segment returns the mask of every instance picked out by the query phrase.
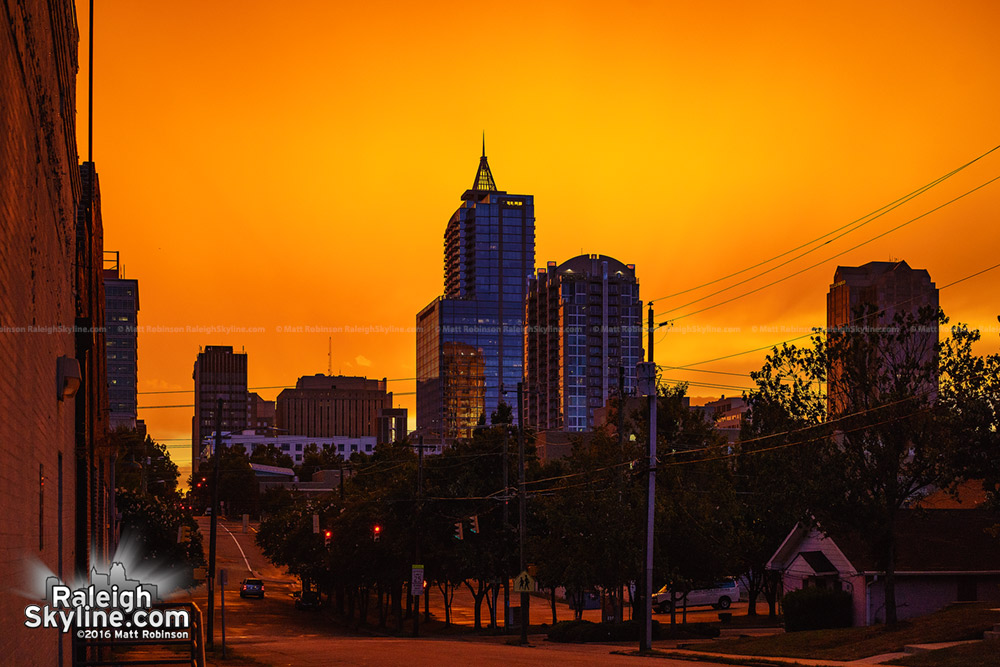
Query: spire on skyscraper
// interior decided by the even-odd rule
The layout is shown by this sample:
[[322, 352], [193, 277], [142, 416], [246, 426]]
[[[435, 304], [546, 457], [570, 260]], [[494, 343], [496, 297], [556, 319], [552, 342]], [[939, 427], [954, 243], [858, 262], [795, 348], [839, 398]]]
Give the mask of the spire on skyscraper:
[[472, 190], [481, 192], [486, 191], [497, 191], [498, 189], [495, 184], [487, 159], [485, 152], [485, 133], [483, 133], [483, 144], [482, 153], [479, 166]]

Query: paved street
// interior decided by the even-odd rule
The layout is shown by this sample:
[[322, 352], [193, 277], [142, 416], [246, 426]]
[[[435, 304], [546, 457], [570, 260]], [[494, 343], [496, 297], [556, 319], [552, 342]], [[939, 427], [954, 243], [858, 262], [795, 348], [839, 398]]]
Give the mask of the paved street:
[[[230, 583], [226, 591], [226, 645], [239, 656], [272, 666], [366, 665], [401, 664], [438, 667], [452, 664], [548, 666], [554, 661], [583, 665], [636, 665], [637, 658], [610, 654], [612, 650], [634, 648], [632, 643], [617, 645], [569, 645], [548, 643], [542, 635], [532, 635], [529, 647], [508, 645], [509, 637], [398, 638], [359, 636], [331, 622], [324, 613], [294, 610], [292, 593], [297, 587], [298, 581], [267, 562], [255, 544], [253, 530], [243, 533], [239, 522], [220, 521], [218, 533], [217, 567], [228, 569]], [[241, 599], [238, 594], [238, 582], [246, 576], [260, 577], [265, 582], [265, 597], [261, 599]], [[456, 623], [472, 624], [471, 594], [464, 588], [455, 594], [454, 619]], [[532, 623], [551, 622], [551, 611], [547, 601], [533, 597]], [[205, 612], [207, 608], [205, 586], [175, 594], [174, 599], [194, 599]], [[441, 596], [436, 589], [431, 596], [431, 609], [435, 617], [443, 619]], [[222, 609], [217, 600], [215, 620], [217, 645], [221, 642]], [[690, 666], [691, 662], [657, 659], [657, 667]], [[569, 607], [561, 603], [556, 609], [561, 620], [572, 618]], [[207, 543], [210, 519], [201, 516], [199, 524]], [[222, 665], [242, 664], [238, 658], [216, 663]], [[587, 611], [586, 617], [598, 621], [599, 611]]]

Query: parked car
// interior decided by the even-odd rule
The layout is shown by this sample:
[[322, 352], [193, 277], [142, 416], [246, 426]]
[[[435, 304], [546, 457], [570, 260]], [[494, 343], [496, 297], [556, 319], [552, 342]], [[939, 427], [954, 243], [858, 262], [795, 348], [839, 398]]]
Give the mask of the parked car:
[[294, 605], [296, 609], [303, 610], [318, 609], [322, 604], [321, 594], [315, 591], [307, 590], [308, 591], [303, 591], [296, 597]]
[[[728, 609], [732, 603], [740, 599], [740, 588], [737, 580], [728, 580], [717, 582], [710, 587], [695, 589], [688, 591], [685, 598], [684, 593], [678, 590], [676, 603], [678, 607], [688, 606], [688, 607], [709, 605], [719, 609]], [[672, 604], [670, 586], [664, 586], [654, 595], [653, 609], [661, 614], [670, 611]]]
[[241, 582], [240, 591], [240, 597], [244, 598], [252, 596], [262, 598], [264, 597], [264, 585], [261, 579], [246, 578]]

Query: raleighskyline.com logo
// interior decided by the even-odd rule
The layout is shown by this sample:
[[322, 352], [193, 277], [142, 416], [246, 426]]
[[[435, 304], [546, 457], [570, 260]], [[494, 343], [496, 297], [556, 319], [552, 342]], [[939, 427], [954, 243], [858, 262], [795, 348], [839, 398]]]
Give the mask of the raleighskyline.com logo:
[[154, 607], [158, 587], [126, 578], [123, 564], [113, 563], [107, 575], [91, 570], [91, 584], [75, 588], [62, 582], [56, 577], [49, 577], [46, 582], [46, 603], [29, 605], [25, 609], [25, 626], [29, 628], [56, 628], [65, 633], [74, 631], [79, 639], [123, 639], [138, 640], [186, 639], [190, 637], [191, 620], [189, 610], [172, 608], [160, 609]]

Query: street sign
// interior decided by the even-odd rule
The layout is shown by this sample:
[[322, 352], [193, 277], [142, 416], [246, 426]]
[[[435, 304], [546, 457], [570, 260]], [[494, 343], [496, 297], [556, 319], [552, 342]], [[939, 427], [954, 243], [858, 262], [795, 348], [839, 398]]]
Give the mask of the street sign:
[[224, 568], [219, 568], [219, 582], [221, 586], [225, 586], [228, 582], [228, 571]]
[[317, 535], [320, 531], [319, 518], [319, 514], [312, 514], [312, 532]]
[[411, 595], [418, 597], [423, 594], [424, 578], [424, 565], [414, 564], [411, 570]]
[[522, 571], [514, 580], [514, 584], [513, 589], [515, 593], [529, 593], [535, 591], [535, 580], [531, 577], [527, 571]]

